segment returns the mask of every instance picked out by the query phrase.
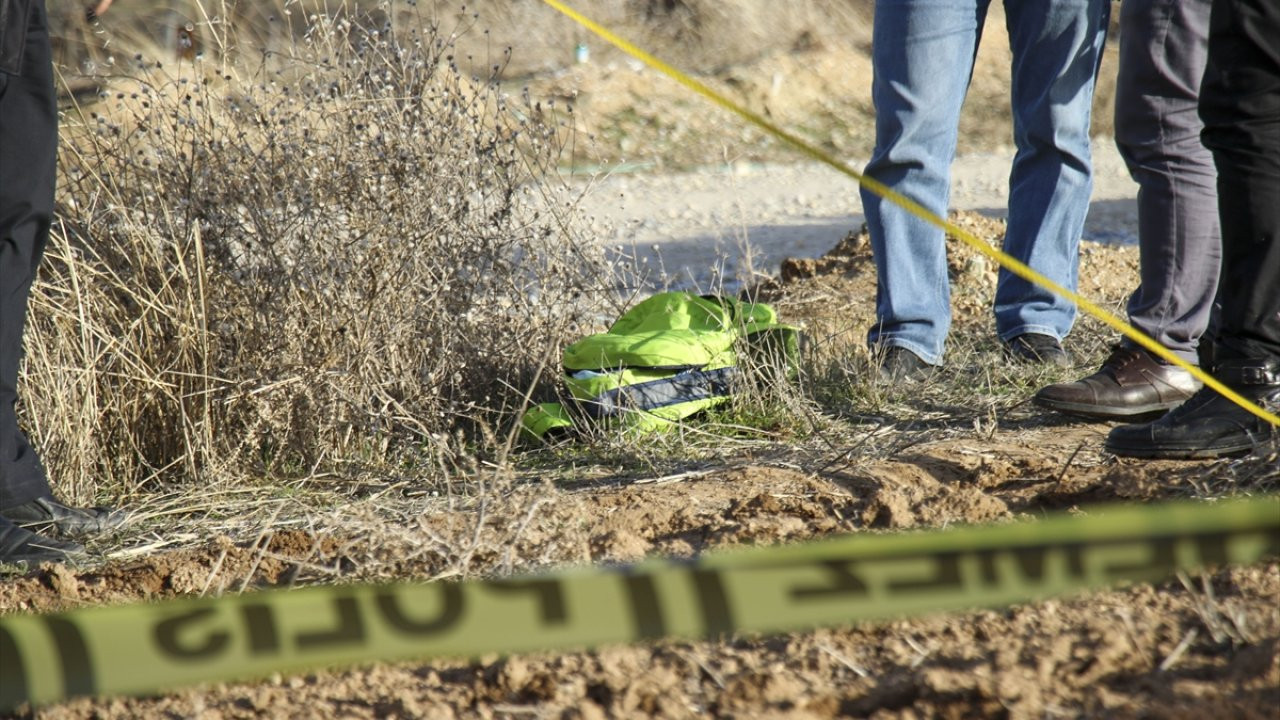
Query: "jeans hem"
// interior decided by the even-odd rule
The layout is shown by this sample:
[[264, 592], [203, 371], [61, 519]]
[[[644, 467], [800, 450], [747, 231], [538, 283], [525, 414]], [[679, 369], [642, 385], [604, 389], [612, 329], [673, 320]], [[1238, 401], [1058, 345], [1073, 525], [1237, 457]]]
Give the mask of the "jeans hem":
[[1053, 327], [1030, 324], [1026, 324], [998, 333], [999, 339], [1003, 342], [1008, 342], [1021, 335], [1032, 333], [1051, 336], [1060, 342], [1064, 339], [1059, 335], [1057, 330]]
[[882, 351], [890, 347], [898, 347], [908, 350], [916, 355], [929, 365], [939, 366], [943, 364], [941, 354], [936, 354], [927, 350], [922, 346], [910, 340], [897, 336], [890, 336], [882, 335], [869, 344], [873, 351]]

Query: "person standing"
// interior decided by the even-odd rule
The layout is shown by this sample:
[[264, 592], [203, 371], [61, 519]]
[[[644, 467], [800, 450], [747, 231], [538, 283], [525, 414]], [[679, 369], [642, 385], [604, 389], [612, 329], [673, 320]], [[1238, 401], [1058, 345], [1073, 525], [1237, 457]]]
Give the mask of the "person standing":
[[[53, 216], [58, 121], [47, 13], [44, 0], [0, 0], [0, 563], [60, 561], [81, 552], [81, 546], [66, 538], [103, 531], [121, 523], [123, 514], [99, 508], [86, 509], [70, 507], [55, 498], [38, 455], [18, 425], [15, 407], [24, 328], [30, 291], [49, 236]], [[112, 0], [100, 0], [89, 12], [97, 15], [107, 10]]]
[[[1131, 176], [1139, 185], [1137, 198], [1140, 283], [1128, 300], [1129, 323], [1190, 364], [1198, 364], [1200, 340], [1208, 328], [1218, 282], [1222, 254], [1215, 169], [1212, 155], [1200, 140], [1203, 126], [1198, 114], [1198, 101], [1207, 58], [1211, 0], [1125, 0], [1120, 6], [1120, 42], [1115, 111], [1115, 141]], [[1032, 398], [1041, 407], [1095, 419], [1132, 419], [1161, 414], [1187, 400], [1201, 385], [1190, 372], [1163, 360], [1128, 339], [1119, 342], [1097, 372], [1074, 382], [1048, 385]]]
[[[1207, 66], [1200, 92], [1199, 113], [1204, 125], [1202, 140], [1212, 153], [1216, 167], [1223, 254], [1219, 296], [1221, 311], [1213, 349], [1213, 376], [1235, 392], [1273, 414], [1280, 411], [1280, 4], [1273, 0], [1214, 0], [1210, 20]], [[1154, 422], [1113, 427], [1104, 446], [1116, 455], [1161, 458], [1201, 458], [1249, 452], [1268, 444], [1280, 449], [1280, 428], [1207, 387], [1202, 387], [1189, 399]]]
[[[1111, 0], [1005, 0], [1004, 7], [1012, 54], [1011, 89], [1014, 140], [1017, 148], [1010, 175], [1006, 252], [1066, 288], [1076, 288], [1079, 242], [1093, 186], [1089, 131], [1093, 92], [1107, 30]], [[876, 0], [873, 29], [873, 100], [876, 111], [876, 145], [864, 174], [945, 217], [948, 209], [951, 164], [955, 155], [960, 111], [969, 83], [990, 0]], [[861, 193], [877, 271], [876, 323], [867, 334], [883, 378], [908, 380], [926, 377], [941, 365], [950, 324], [950, 297], [943, 231], [881, 198], [864, 186]], [[1021, 361], [1069, 366], [1070, 358], [1060, 343], [1075, 321], [1075, 305], [1001, 268], [994, 303], [996, 331], [1008, 356]]]

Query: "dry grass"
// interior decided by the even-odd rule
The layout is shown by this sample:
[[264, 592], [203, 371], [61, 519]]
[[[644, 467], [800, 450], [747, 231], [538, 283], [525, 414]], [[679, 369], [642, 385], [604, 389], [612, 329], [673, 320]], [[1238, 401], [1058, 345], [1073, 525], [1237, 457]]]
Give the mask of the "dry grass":
[[[506, 462], [512, 422], [529, 395], [551, 394], [560, 348], [622, 309], [614, 289], [635, 285], [579, 236], [574, 197], [550, 172], [575, 140], [570, 117], [497, 81], [567, 63], [555, 49], [579, 41], [570, 24], [536, 3], [490, 3], [464, 15], [457, 4], [321, 0], [138, 2], [119, 3], [98, 25], [86, 27], [75, 12], [57, 18], [61, 78], [66, 91], [57, 228], [35, 293], [27, 346], [24, 418], [63, 494], [78, 501], [105, 500], [135, 509], [134, 531], [123, 549], [109, 539], [97, 549], [122, 558], [200, 542], [213, 534], [249, 539], [271, 527], [375, 533], [396, 568], [422, 536], [414, 521], [430, 509], [462, 509], [458, 526], [428, 529], [440, 536], [417, 552], [442, 553], [460, 573], [477, 567], [476, 555], [511, 544], [546, 495], [537, 455], [519, 472]], [[813, 2], [784, 10], [754, 0], [737, 9], [710, 2], [586, 3], [581, 7], [689, 67], [718, 67], [745, 59], [751, 45], [732, 39], [743, 32], [778, 43], [849, 29], [859, 4]], [[765, 372], [737, 409], [652, 443], [604, 434], [568, 452], [583, 478], [607, 466], [626, 474], [662, 475], [727, 452], [795, 438], [791, 419], [818, 417], [806, 395]], [[402, 524], [414, 541], [392, 542]]]
[[[736, 405], [647, 442], [605, 432], [575, 446], [522, 457], [519, 470], [507, 462], [513, 420], [530, 395], [549, 400], [561, 348], [622, 309], [614, 288], [631, 285], [579, 233], [573, 198], [551, 172], [574, 142], [572, 118], [499, 80], [564, 65], [578, 37], [570, 24], [535, 2], [491, 2], [463, 14], [456, 4], [325, 0], [139, 2], [119, 3], [94, 35], [64, 31], [64, 82], [99, 92], [68, 107], [64, 126], [59, 225], [34, 299], [26, 369], [24, 418], [66, 496], [126, 502], [157, 523], [194, 515], [207, 522], [192, 538], [219, 531], [238, 537], [284, 523], [331, 526], [330, 508], [379, 508], [378, 528], [417, 516], [441, 498], [469, 509], [467, 526], [449, 529], [439, 546], [509, 545], [551, 478], [671, 476], [738, 453], [821, 456], [818, 465], [888, 457], [927, 436], [1032, 422], [1025, 400], [1041, 383], [1067, 378], [1005, 368], [984, 328], [956, 328], [953, 365], [978, 371], [949, 373], [936, 384], [902, 393], [876, 384], [861, 338], [866, 323], [846, 315], [829, 335], [815, 335], [798, 378], [783, 377], [771, 363], [754, 366]], [[783, 6], [763, 1], [597, 2], [580, 7], [684, 67], [711, 71], [771, 50], [866, 40], [867, 1], [810, 0]], [[1108, 333], [1086, 324], [1072, 336], [1085, 357], [1100, 359]], [[1264, 458], [1231, 466], [1231, 478], [1267, 471]], [[450, 561], [470, 568], [471, 554]]]
[[69, 108], [64, 122], [60, 219], [33, 303], [26, 369], [26, 418], [64, 492], [73, 497], [122, 496], [163, 483], [205, 483], [217, 477], [306, 477], [336, 469], [438, 468], [447, 477], [474, 471], [474, 453], [500, 454], [513, 416], [575, 326], [614, 286], [602, 258], [574, 233], [573, 198], [549, 174], [564, 146], [556, 117], [458, 69], [448, 34], [424, 14], [413, 24], [404, 16], [393, 32], [367, 18], [315, 16], [281, 58], [234, 51], [192, 60], [118, 51], [94, 78], [102, 89], [96, 103]]

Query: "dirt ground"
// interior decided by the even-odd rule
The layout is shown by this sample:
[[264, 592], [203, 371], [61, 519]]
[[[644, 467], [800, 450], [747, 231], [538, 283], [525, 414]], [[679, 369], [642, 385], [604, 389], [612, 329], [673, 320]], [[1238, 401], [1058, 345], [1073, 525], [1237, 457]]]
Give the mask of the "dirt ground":
[[[843, 627], [774, 637], [737, 636], [721, 642], [665, 642], [576, 653], [381, 665], [187, 689], [151, 698], [81, 699], [23, 714], [46, 718], [525, 717], [568, 718], [645, 717], [948, 718], [993, 717], [1274, 718], [1280, 711], [1280, 563], [1271, 562], [1003, 609]], [[529, 471], [510, 487], [505, 500], [523, 515], [482, 529], [496, 538], [515, 538], [504, 554], [472, 558], [473, 571], [636, 560], [648, 556], [692, 557], [715, 548], [797, 542], [838, 533], [879, 532], [1005, 520], [1106, 502], [1218, 496], [1280, 489], [1280, 447], [1240, 459], [1206, 462], [1140, 462], [1112, 457], [1100, 447], [1109, 426], [1041, 413], [1020, 397], [985, 406], [935, 396], [907, 397], [889, 394], [834, 409], [854, 430], [826, 436], [817, 419], [819, 443], [796, 444], [780, 431], [775, 442], [755, 443], [678, 467], [655, 465], [649, 475], [603, 471], [572, 476], [564, 468]], [[0, 612], [37, 611], [289, 585], [337, 567], [356, 580], [374, 557], [403, 577], [434, 578], [456, 565], [458, 548], [438, 548], [431, 541], [473, 521], [474, 509], [424, 500], [404, 510], [410, 521], [384, 520], [380, 531], [352, 522], [350, 534], [266, 529], [252, 538], [218, 536], [85, 568], [48, 567], [0, 581]], [[752, 274], [727, 273], [777, 305], [785, 319], [805, 324], [818, 358], [856, 352], [869, 320], [874, 284], [869, 252], [854, 205], [841, 214], [791, 197], [775, 213], [743, 224], [748, 239], [808, 233], [810, 249]], [[976, 339], [956, 352], [948, 373], [977, 382], [1034, 385], [1040, 378], [992, 364], [987, 327], [995, 268], [954, 242], [951, 254], [956, 336]], [[1136, 248], [1087, 242], [1082, 252], [1082, 292], [1113, 307], [1122, 303], [1136, 276]], [[985, 189], [957, 205], [991, 212], [956, 216], [978, 236], [998, 241], [1005, 150], [991, 143], [971, 150], [969, 166], [994, 169], [970, 180]], [[644, 237], [608, 211], [611, 197], [637, 198], [643, 183], [717, 182], [695, 173], [652, 180], [599, 178], [587, 188], [600, 210], [593, 219], [613, 243]], [[1133, 228], [1119, 185], [1094, 222], [1099, 237], [1126, 236]], [[651, 237], [679, 235], [695, 253], [699, 232], [677, 232], [684, 206], [648, 214]], [[593, 88], [596, 113], [611, 92], [634, 96], [631, 84], [610, 88], [601, 80]], [[715, 221], [688, 188], [682, 196], [701, 224]], [[775, 73], [741, 72], [744, 84], [778, 85]], [[1099, 346], [1076, 346], [1083, 364], [1100, 358]], [[856, 194], [829, 178], [833, 203]], [[751, 166], [741, 174], [771, 177], [766, 166]], [[1086, 320], [1078, 334], [1106, 339]], [[787, 56], [773, 63], [818, 61]]]
[[[1021, 606], [769, 637], [738, 636], [722, 642], [674, 642], [556, 655], [383, 665], [184, 690], [154, 699], [80, 699], [38, 711], [41, 718], [464, 717], [866, 717], [881, 718], [1196, 717], [1271, 718], [1280, 706], [1280, 566], [1273, 562]], [[936, 421], [889, 403], [855, 442], [822, 449], [777, 443], [649, 477], [603, 475], [556, 484], [530, 477], [512, 489], [512, 506], [529, 508], [518, 536], [514, 567], [632, 561], [648, 556], [692, 557], [715, 548], [795, 542], [837, 533], [888, 531], [996, 521], [1112, 501], [1137, 501], [1273, 490], [1280, 484], [1280, 452], [1220, 462], [1140, 462], [1111, 457], [1100, 449], [1107, 425], [1077, 422], [1016, 403], [984, 426], [982, 409], [938, 413]], [[244, 542], [221, 536], [192, 547], [76, 571], [54, 566], [0, 583], [0, 609], [35, 611], [294, 584], [307, 568], [357, 566], [374, 553], [401, 554], [404, 577], [436, 577], [450, 565], [441, 553], [404, 550], [474, 511], [435, 507], [416, 519], [426, 530], [402, 539], [376, 531], [352, 538], [281, 529]], [[813, 333], [834, 338], [857, 326], [830, 297], [866, 297], [872, 282], [865, 236], [852, 235], [822, 258], [784, 261], [778, 280], [762, 290], [790, 317], [804, 320]], [[973, 254], [956, 245], [952, 251], [960, 334], [981, 325], [995, 270], [975, 265]], [[1134, 248], [1090, 245], [1084, 255], [1086, 277], [1116, 279], [1089, 288], [1114, 297], [1134, 270]], [[1000, 220], [962, 213], [955, 219], [982, 238], [1000, 232]]]
[[[1280, 564], [1267, 564], [1000, 610], [846, 627], [775, 637], [736, 637], [724, 642], [669, 642], [562, 655], [483, 658], [475, 662], [401, 664], [274, 678], [258, 683], [218, 685], [147, 699], [78, 700], [40, 711], [41, 718], [466, 717], [1013, 717], [1274, 717], [1280, 698]], [[745, 459], [654, 483], [582, 488], [555, 494], [523, 534], [523, 552], [599, 562], [635, 560], [645, 555], [691, 556], [711, 548], [800, 541], [829, 534], [991, 521], [1115, 499], [1154, 500], [1232, 481], [1228, 465], [1124, 462], [1098, 452], [1099, 428], [1030, 417], [988, 433], [928, 433], [888, 459], [871, 462], [789, 456]], [[203, 547], [78, 572], [52, 567], [0, 585], [0, 608], [33, 610], [184, 595], [247, 581], [251, 586], [287, 584], [300, 565], [339, 564], [352, 549], [293, 530], [264, 537], [257, 545], [215, 539]]]

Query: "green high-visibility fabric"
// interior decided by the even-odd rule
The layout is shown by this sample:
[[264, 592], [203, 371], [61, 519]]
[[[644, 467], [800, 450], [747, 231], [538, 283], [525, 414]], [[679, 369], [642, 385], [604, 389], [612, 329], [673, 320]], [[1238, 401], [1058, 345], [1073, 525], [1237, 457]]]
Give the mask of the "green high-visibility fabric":
[[[586, 418], [619, 423], [631, 429], [652, 430], [727, 401], [731, 392], [728, 379], [738, 362], [738, 342], [760, 338], [760, 344], [781, 352], [786, 362], [793, 364], [799, 349], [795, 328], [778, 322], [776, 311], [766, 304], [694, 295], [680, 291], [656, 294], [629, 309], [613, 323], [607, 332], [588, 336], [566, 347], [563, 358], [566, 386]], [[523, 423], [528, 434], [539, 436], [543, 423], [530, 414]]]
[[668, 292], [655, 295], [634, 306], [616, 320], [607, 332], [590, 336], [567, 346], [562, 363], [567, 370], [595, 370], [625, 368], [670, 368], [703, 367], [732, 363], [734, 343], [740, 338], [765, 329], [781, 327], [774, 309], [766, 304], [700, 296], [679, 292]]
[[683, 293], [663, 293], [646, 299], [619, 317], [607, 332], [590, 336], [568, 346], [564, 352], [563, 365], [568, 370], [613, 370], [621, 368], [671, 368], [700, 367], [713, 363], [724, 363], [732, 361], [732, 346], [737, 336], [733, 329], [731, 313], [719, 302]]

